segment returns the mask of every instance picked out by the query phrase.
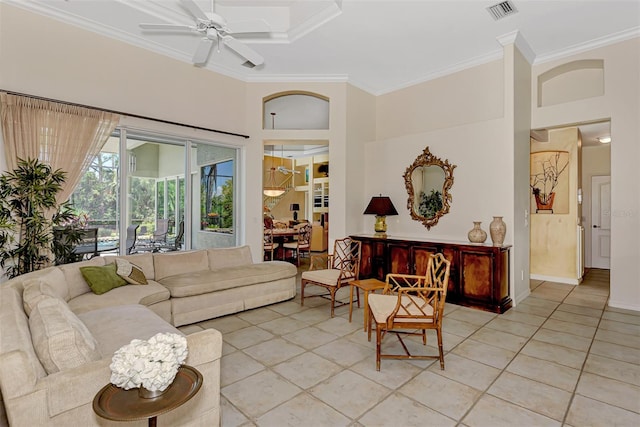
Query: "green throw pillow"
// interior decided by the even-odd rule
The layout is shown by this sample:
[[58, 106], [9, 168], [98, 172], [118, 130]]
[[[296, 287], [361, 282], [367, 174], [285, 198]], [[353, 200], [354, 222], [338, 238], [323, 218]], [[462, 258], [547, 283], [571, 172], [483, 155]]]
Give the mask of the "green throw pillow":
[[81, 274], [93, 292], [98, 295], [103, 294], [113, 289], [128, 284], [125, 280], [116, 273], [116, 263], [112, 263], [104, 266], [92, 266], [80, 267]]

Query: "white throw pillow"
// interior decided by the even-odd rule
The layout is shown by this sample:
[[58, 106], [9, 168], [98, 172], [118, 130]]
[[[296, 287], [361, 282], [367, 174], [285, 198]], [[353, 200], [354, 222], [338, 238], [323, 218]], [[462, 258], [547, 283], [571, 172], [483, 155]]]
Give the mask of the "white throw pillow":
[[142, 268], [126, 260], [122, 259], [116, 259], [115, 261], [117, 268], [116, 273], [126, 281], [131, 284], [138, 285], [147, 285], [148, 283]]
[[37, 355], [48, 374], [74, 368], [91, 361], [99, 360], [101, 356], [96, 341], [87, 328], [69, 308], [66, 303], [57, 298], [48, 298], [42, 300], [36, 305], [29, 318], [29, 324], [33, 344]]
[[23, 285], [23, 305], [25, 313], [26, 313], [28, 317], [40, 301], [50, 298], [56, 298], [62, 300], [58, 295], [50, 284], [40, 279], [36, 278], [37, 279], [30, 279], [25, 281]]

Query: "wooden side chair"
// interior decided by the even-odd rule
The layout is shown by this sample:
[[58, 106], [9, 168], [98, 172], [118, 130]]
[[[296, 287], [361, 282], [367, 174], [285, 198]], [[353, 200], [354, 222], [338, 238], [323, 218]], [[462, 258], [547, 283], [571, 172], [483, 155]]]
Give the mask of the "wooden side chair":
[[268, 260], [274, 260], [274, 250], [278, 248], [280, 244], [278, 243], [274, 243], [273, 232], [273, 228], [265, 228], [263, 234], [263, 243], [264, 259], [266, 260], [268, 254], [269, 256]]
[[286, 249], [292, 250], [296, 259], [298, 267], [300, 265], [300, 259], [302, 255], [306, 250], [307, 255], [310, 259], [311, 237], [312, 226], [308, 223], [303, 223], [298, 229], [297, 239], [292, 242], [287, 242], [283, 243], [283, 247], [286, 253]]
[[[380, 362], [382, 358], [405, 359], [439, 359], [442, 371], [444, 368], [444, 358], [442, 338], [442, 320], [450, 271], [450, 263], [441, 253], [430, 255], [425, 276], [394, 274], [388, 274], [386, 278], [386, 284], [382, 294], [371, 294], [368, 300], [369, 306], [368, 337], [371, 341], [371, 325], [375, 321], [376, 331], [376, 369], [380, 371]], [[439, 355], [411, 355], [400, 334], [421, 335], [424, 346], [427, 342], [426, 329], [435, 329], [437, 334]], [[398, 338], [406, 354], [382, 354], [381, 349], [382, 340], [388, 333], [394, 333]]]
[[[331, 317], [334, 317], [335, 308], [350, 303], [341, 301], [336, 307], [336, 293], [341, 287], [348, 286], [351, 281], [358, 279], [361, 253], [361, 242], [347, 238], [335, 240], [333, 253], [328, 255], [325, 261], [323, 256], [311, 256], [311, 262], [310, 269], [302, 273], [301, 278], [301, 305], [304, 305], [304, 299], [317, 296], [331, 300]], [[329, 292], [325, 294], [305, 296], [305, 287], [309, 285], [314, 285], [322, 287]]]

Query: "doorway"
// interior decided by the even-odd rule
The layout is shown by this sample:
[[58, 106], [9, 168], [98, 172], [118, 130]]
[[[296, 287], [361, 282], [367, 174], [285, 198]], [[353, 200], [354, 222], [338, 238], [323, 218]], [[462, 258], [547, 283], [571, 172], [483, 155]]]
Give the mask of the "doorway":
[[[611, 172], [610, 138], [610, 120], [602, 120], [531, 131], [531, 152], [561, 150], [569, 153], [570, 159], [569, 167], [565, 172], [570, 180], [568, 200], [570, 204], [569, 210], [563, 214], [556, 211], [546, 210], [537, 212], [533, 193], [530, 194], [531, 200], [531, 222], [530, 257], [531, 278], [570, 284], [580, 284], [585, 269], [594, 268], [609, 269], [609, 250], [610, 198], [611, 186], [610, 182], [592, 184], [592, 177], [609, 177]], [[529, 182], [533, 192], [534, 182]], [[565, 233], [559, 238], [559, 232]]]
[[610, 176], [591, 176], [591, 260], [590, 267], [601, 269], [610, 269], [610, 262], [611, 204], [611, 180]]

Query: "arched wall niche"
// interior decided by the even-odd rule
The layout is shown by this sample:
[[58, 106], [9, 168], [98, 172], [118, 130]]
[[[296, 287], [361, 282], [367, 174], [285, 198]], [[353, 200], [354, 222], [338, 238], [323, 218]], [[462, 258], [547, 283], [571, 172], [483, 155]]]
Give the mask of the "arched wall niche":
[[561, 104], [604, 95], [604, 61], [599, 59], [591, 59], [589, 60], [580, 60], [563, 64], [547, 71], [538, 76], [538, 85], [537, 103], [538, 107], [542, 107]]
[[263, 98], [263, 129], [283, 129], [312, 130], [329, 129], [329, 98], [322, 95], [311, 92], [303, 91], [287, 91], [273, 94]]

